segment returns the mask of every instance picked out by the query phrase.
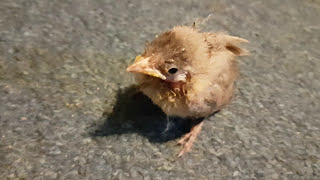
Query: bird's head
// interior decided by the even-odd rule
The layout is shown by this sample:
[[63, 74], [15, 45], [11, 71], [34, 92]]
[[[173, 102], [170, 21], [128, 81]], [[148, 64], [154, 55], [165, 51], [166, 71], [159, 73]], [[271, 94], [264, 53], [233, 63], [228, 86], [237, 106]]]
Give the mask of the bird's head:
[[[158, 58], [162, 57], [160, 56], [162, 55], [158, 55], [159, 57], [156, 55], [154, 55], [150, 57], [145, 57], [138, 55], [140, 56], [137, 56], [133, 64], [128, 67], [127, 70], [128, 72], [139, 73], [148, 76], [161, 79], [161, 80], [174, 83], [175, 82], [186, 82], [189, 74], [190, 67], [188, 66], [183, 65], [183, 63], [171, 58], [167, 60], [161, 61]], [[156, 59], [159, 61], [154, 61], [154, 59]]]
[[136, 57], [134, 63], [127, 68], [127, 72], [139, 73], [148, 76], [161, 79], [165, 82], [176, 83], [182, 83], [187, 82], [190, 78], [192, 73], [191, 70], [191, 62], [193, 57], [190, 56], [190, 49], [187, 45], [179, 35], [180, 32], [168, 31], [155, 38], [152, 42], [148, 44], [143, 54]]

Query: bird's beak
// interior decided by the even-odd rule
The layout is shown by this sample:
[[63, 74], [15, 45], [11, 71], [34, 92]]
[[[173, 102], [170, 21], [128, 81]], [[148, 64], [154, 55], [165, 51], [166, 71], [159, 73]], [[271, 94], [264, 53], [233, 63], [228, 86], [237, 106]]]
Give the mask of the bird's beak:
[[150, 57], [144, 58], [140, 56], [137, 56], [135, 59], [134, 63], [127, 68], [128, 73], [129, 72], [140, 73], [148, 75], [159, 78], [163, 80], [167, 79], [166, 78], [160, 71], [151, 67], [150, 67], [149, 63]]

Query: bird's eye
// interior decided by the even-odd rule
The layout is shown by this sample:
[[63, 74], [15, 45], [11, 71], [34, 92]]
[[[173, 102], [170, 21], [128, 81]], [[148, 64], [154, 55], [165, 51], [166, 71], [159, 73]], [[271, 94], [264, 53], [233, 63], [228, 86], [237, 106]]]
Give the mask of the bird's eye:
[[171, 68], [167, 71], [171, 74], [175, 74], [178, 70], [177, 68]]

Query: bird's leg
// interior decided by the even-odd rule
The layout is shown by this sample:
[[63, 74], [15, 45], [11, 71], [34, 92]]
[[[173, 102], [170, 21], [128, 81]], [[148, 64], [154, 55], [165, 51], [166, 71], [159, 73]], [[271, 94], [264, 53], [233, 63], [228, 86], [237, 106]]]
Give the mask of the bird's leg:
[[190, 132], [186, 134], [180, 139], [178, 143], [182, 145], [182, 149], [180, 151], [178, 155], [178, 157], [182, 156], [184, 153], [190, 151], [191, 148], [196, 138], [200, 132], [203, 125], [203, 120], [200, 121], [202, 122], [199, 122], [191, 128]]
[[169, 130], [170, 128], [170, 121], [169, 116], [166, 116], [167, 122], [166, 128], [165, 129], [162, 133], [162, 134]]

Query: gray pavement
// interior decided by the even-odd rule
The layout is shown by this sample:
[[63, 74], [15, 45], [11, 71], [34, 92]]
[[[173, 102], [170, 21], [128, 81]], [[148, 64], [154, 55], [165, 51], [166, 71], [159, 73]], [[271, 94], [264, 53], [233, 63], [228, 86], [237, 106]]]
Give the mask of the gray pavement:
[[[238, 1], [234, 0], [167, 0], [163, 1], [149, 0], [134, 1], [88, 0], [69, 1], [49, 0], [38, 1], [26, 0], [13, 1], [9, 0], [0, 1], [0, 179], [319, 179], [320, 172], [320, 0], [271, 0], [267, 1], [247, 0]], [[248, 57], [240, 57], [239, 62], [241, 76], [237, 84], [237, 91], [232, 103], [223, 110], [207, 119], [203, 129], [191, 152], [180, 158], [175, 158], [180, 147], [175, 145], [179, 136], [188, 131], [188, 120], [171, 118], [170, 131], [162, 133], [165, 128], [166, 120], [162, 112], [143, 96], [134, 90], [132, 76], [125, 72], [125, 68], [143, 49], [145, 43], [159, 33], [176, 25], [192, 23], [197, 17], [204, 17], [213, 14], [204, 29], [210, 31], [221, 31], [247, 39], [251, 42], [247, 47], [252, 54]]]

